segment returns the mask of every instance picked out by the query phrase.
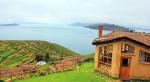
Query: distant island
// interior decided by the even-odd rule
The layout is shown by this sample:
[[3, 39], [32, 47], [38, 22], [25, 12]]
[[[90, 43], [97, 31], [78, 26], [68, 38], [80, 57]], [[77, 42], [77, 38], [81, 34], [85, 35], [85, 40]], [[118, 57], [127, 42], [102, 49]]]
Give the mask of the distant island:
[[0, 24], [0, 26], [19, 26], [19, 24], [15, 23], [12, 23], [8, 24]]
[[[103, 23], [101, 23], [102, 26], [103, 24], [103, 30], [117, 31], [125, 31], [128, 32], [133, 30], [130, 30], [130, 29], [126, 27], [113, 24]], [[79, 26], [83, 26], [87, 28], [94, 29], [98, 29], [98, 25], [100, 24], [92, 24], [80, 23], [75, 23], [70, 25]]]

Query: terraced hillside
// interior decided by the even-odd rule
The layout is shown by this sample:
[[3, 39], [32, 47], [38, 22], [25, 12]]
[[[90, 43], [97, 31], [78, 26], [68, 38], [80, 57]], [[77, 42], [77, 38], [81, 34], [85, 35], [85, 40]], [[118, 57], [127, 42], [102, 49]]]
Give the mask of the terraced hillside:
[[42, 60], [46, 60], [48, 62], [55, 61], [60, 59], [65, 56], [76, 55], [76, 53], [66, 48], [56, 44], [45, 41], [39, 41], [33, 40], [23, 41], [7, 40], [9, 41], [4, 40], [2, 41], [1, 39], [0, 44], [0, 66], [16, 66], [23, 63], [35, 63], [37, 61]]

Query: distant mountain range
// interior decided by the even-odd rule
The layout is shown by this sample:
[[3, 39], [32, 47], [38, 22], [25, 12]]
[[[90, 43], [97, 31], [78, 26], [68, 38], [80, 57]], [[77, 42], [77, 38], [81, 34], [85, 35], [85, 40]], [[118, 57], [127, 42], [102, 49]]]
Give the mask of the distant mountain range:
[[15, 23], [12, 23], [8, 24], [0, 24], [0, 26], [19, 26], [19, 24]]
[[98, 29], [98, 25], [102, 24], [101, 25], [103, 26], [103, 30], [117, 31], [131, 31], [131, 29], [126, 27], [113, 24], [103, 23], [97, 24], [93, 24], [79, 23], [75, 23], [70, 25], [79, 26], [83, 26], [87, 28], [94, 29]]

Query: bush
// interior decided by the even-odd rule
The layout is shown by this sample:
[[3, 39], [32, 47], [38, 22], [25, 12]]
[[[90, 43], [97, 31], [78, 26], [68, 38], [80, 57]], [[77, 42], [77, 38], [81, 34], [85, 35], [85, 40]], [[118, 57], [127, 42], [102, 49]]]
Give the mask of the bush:
[[94, 58], [87, 58], [86, 57], [85, 62], [93, 62], [94, 60]]
[[38, 75], [43, 76], [47, 74], [44, 72], [42, 72]]
[[4, 80], [0, 80], [0, 82], [4, 82]]

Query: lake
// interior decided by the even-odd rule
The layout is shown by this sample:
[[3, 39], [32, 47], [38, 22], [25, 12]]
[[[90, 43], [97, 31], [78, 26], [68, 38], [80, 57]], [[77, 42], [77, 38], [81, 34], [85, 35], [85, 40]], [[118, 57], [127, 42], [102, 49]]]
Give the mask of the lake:
[[[76, 52], [80, 54], [84, 54], [94, 52], [94, 48], [95, 48], [92, 44], [92, 40], [98, 36], [97, 30], [95, 30], [79, 26], [63, 25], [49, 25], [45, 26], [39, 25], [40, 26], [34, 25], [22, 25], [20, 26], [6, 26], [0, 27], [0, 40], [45, 40], [50, 42], [59, 44]], [[104, 29], [103, 34], [106, 34], [110, 32], [105, 30]]]

